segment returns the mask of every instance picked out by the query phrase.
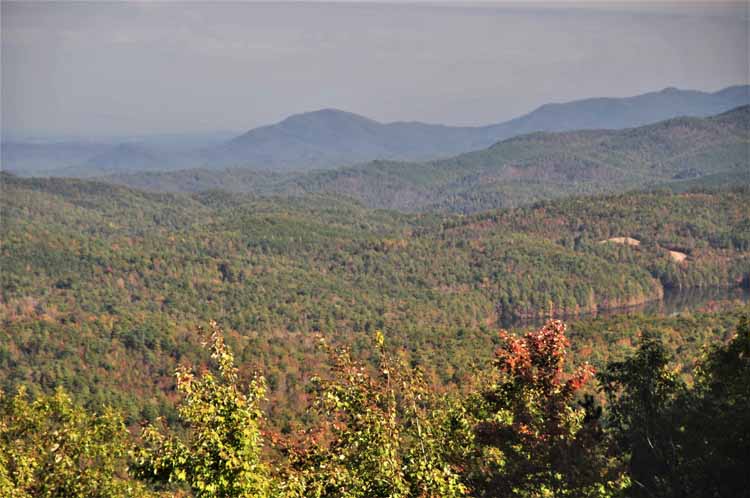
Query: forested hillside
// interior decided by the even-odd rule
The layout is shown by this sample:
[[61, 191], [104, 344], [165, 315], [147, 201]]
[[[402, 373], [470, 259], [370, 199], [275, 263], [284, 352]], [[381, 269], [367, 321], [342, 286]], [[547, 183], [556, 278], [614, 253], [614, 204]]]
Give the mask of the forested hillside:
[[[426, 371], [433, 385], [460, 384], [474, 363], [491, 352], [495, 328], [512, 320], [593, 312], [658, 300], [668, 288], [747, 286], [750, 269], [750, 190], [681, 193], [642, 193], [547, 202], [525, 208], [495, 211], [473, 216], [410, 215], [370, 210], [346, 200], [317, 195], [279, 200], [218, 193], [183, 195], [146, 193], [101, 183], [59, 179], [21, 179], [4, 174], [2, 204], [2, 329], [0, 378], [7, 389], [22, 383], [44, 391], [63, 384], [81, 400], [98, 406], [107, 401], [125, 410], [129, 423], [169, 412], [173, 366], [202, 358], [195, 330], [208, 319], [216, 319], [226, 328], [244, 372], [259, 368], [266, 373], [277, 424], [284, 426], [304, 399], [301, 381], [310, 376], [321, 358], [314, 353], [312, 333], [320, 332], [334, 341], [351, 345], [358, 356], [374, 330], [380, 329]], [[637, 247], [617, 242], [619, 236], [637, 239]]]
[[680, 191], [703, 186], [720, 187], [750, 184], [750, 173], [747, 162], [750, 139], [750, 107], [746, 106], [711, 118], [677, 118], [647, 126], [615, 131], [594, 130], [557, 133], [536, 133], [501, 141], [486, 149], [446, 159], [419, 163], [376, 161], [353, 167], [300, 174], [263, 173], [244, 170], [206, 171], [196, 170], [109, 176], [106, 181], [157, 191], [198, 192], [217, 188], [260, 195], [301, 195], [307, 193], [333, 193], [354, 198], [370, 207], [396, 209], [404, 211], [435, 211], [469, 213], [495, 208], [525, 205], [541, 200], [570, 196], [609, 193], [648, 188], [661, 188]]

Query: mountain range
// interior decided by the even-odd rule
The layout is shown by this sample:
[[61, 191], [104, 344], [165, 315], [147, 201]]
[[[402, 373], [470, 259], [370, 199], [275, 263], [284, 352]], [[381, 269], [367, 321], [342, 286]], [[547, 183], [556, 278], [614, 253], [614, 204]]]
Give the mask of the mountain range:
[[209, 153], [208, 165], [275, 170], [301, 170], [313, 168], [327, 168], [375, 159], [422, 160], [449, 156], [487, 147], [500, 140], [537, 131], [564, 131], [588, 129], [618, 129], [639, 126], [679, 116], [710, 116], [750, 102], [748, 86], [735, 86], [713, 93], [681, 90], [671, 88], [627, 98], [600, 98], [580, 100], [561, 104], [546, 104], [521, 117], [502, 123], [478, 127], [455, 127], [412, 122], [380, 123], [352, 113], [328, 109], [293, 116], [277, 124], [251, 130]]
[[249, 169], [195, 170], [155, 173], [123, 174], [105, 177], [105, 181], [148, 190], [179, 192], [218, 190], [253, 193], [259, 195], [297, 195], [315, 193], [337, 194], [357, 199], [369, 207], [415, 211], [437, 211], [471, 212], [492, 208], [517, 206], [541, 200], [571, 195], [593, 194], [652, 188], [685, 190], [696, 187], [750, 185], [750, 106], [743, 106], [709, 118], [679, 117], [644, 126], [619, 130], [585, 130], [565, 132], [537, 132], [500, 141], [490, 147], [444, 159], [420, 162], [378, 160], [345, 168], [297, 173], [279, 173], [257, 172]]
[[253, 129], [232, 139], [199, 147], [193, 150], [167, 150], [149, 141], [107, 144], [5, 142], [2, 148], [2, 169], [22, 175], [90, 176], [141, 171], [162, 171], [186, 168], [216, 169], [233, 168], [279, 172], [337, 168], [375, 160], [421, 161], [447, 157], [488, 147], [501, 140], [538, 131], [552, 132], [591, 129], [619, 129], [640, 126], [679, 116], [707, 117], [750, 103], [750, 85], [729, 87], [713, 93], [671, 88], [627, 98], [598, 98], [544, 105], [527, 114], [503, 123], [474, 127], [461, 127], [411, 122], [381, 123], [359, 115], [334, 109], [328, 109], [293, 115], [278, 123]]

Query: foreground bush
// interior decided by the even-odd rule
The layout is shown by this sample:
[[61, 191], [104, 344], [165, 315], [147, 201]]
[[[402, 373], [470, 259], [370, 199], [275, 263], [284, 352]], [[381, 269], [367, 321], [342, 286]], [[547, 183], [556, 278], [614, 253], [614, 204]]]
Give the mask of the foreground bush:
[[151, 425], [142, 434], [144, 444], [135, 454], [137, 477], [160, 483], [187, 484], [197, 498], [262, 498], [270, 495], [271, 481], [266, 467], [260, 457], [262, 444], [259, 424], [263, 417], [259, 404], [265, 393], [263, 378], [259, 378], [251, 382], [247, 389], [241, 389], [232, 353], [224, 343], [222, 334], [217, 325], [212, 321], [209, 346], [212, 358], [218, 365], [218, 376], [206, 371], [198, 378], [189, 369], [180, 368], [177, 372], [177, 388], [184, 396], [178, 407], [180, 420], [188, 430], [185, 437], [167, 435]]
[[383, 334], [376, 332], [377, 368], [373, 373], [364, 365], [353, 360], [347, 350], [335, 351], [327, 347], [331, 365], [331, 380], [314, 379], [315, 406], [324, 423], [303, 446], [287, 448], [291, 469], [284, 487], [288, 496], [318, 498], [381, 498], [434, 497], [453, 498], [465, 495], [468, 491], [455, 467], [447, 459], [447, 434], [445, 424], [450, 417], [447, 405], [428, 389], [419, 372], [385, 351]]
[[130, 436], [120, 415], [108, 409], [101, 414], [92, 413], [74, 404], [69, 396], [60, 390], [49, 396], [41, 396], [32, 402], [23, 388], [14, 397], [6, 397], [0, 391], [0, 496], [18, 498], [82, 498], [95, 497], [104, 498], [143, 497], [148, 496], [142, 485], [128, 478], [126, 471], [126, 456], [131, 444]]

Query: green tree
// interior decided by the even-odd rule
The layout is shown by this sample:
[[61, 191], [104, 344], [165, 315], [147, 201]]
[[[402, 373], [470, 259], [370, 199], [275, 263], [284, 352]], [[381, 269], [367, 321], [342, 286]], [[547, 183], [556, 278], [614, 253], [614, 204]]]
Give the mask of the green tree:
[[164, 483], [187, 484], [198, 498], [259, 498], [270, 496], [272, 482], [265, 464], [261, 460], [262, 437], [260, 427], [263, 415], [259, 405], [265, 393], [264, 380], [261, 376], [252, 380], [246, 390], [240, 388], [238, 375], [232, 352], [224, 343], [221, 330], [215, 322], [211, 322], [210, 346], [211, 356], [218, 365], [218, 376], [208, 371], [197, 377], [187, 368], [179, 368], [176, 374], [178, 390], [185, 395], [178, 407], [179, 418], [188, 431], [185, 437], [167, 435], [153, 426], [146, 427], [142, 436], [144, 445], [135, 451], [136, 473], [142, 478]]
[[736, 330], [736, 336], [727, 344], [712, 349], [696, 371], [697, 382], [691, 397], [683, 406], [688, 414], [683, 433], [684, 458], [681, 473], [687, 479], [689, 490], [693, 496], [741, 496], [750, 489], [750, 474], [748, 470], [750, 450], [750, 320], [744, 316]]
[[686, 387], [678, 372], [670, 366], [671, 356], [657, 335], [644, 332], [637, 353], [623, 361], [610, 363], [598, 378], [608, 401], [608, 426], [618, 451], [626, 458], [633, 485], [629, 493], [635, 496], [684, 496], [681, 492], [684, 480], [680, 468], [681, 453], [680, 448], [680, 432], [685, 416], [680, 400], [687, 395]]
[[107, 408], [100, 414], [91, 413], [72, 402], [70, 397], [60, 388], [50, 396], [43, 395], [31, 401], [22, 387], [14, 397], [6, 397], [0, 391], [0, 496], [19, 498], [55, 498], [59, 497], [82, 498], [97, 497], [101, 498], [144, 497], [150, 495], [141, 485], [126, 475], [127, 453], [130, 446], [130, 436], [120, 415]]
[[468, 489], [461, 483], [459, 475], [446, 458], [446, 425], [448, 412], [427, 387], [419, 372], [406, 366], [403, 362], [386, 352], [382, 332], [376, 333], [378, 368], [373, 375], [366, 366], [353, 360], [346, 349], [335, 351], [327, 347], [331, 359], [333, 378], [329, 380], [314, 379], [315, 405], [323, 417], [324, 425], [303, 445], [286, 448], [292, 465], [285, 488], [286, 494], [295, 497], [336, 498], [399, 498], [416, 497], [451, 498], [465, 495]]
[[623, 361], [610, 364], [600, 378], [609, 401], [608, 419], [611, 434], [620, 452], [626, 456], [633, 485], [629, 492], [631, 496], [674, 498], [688, 496], [722, 497], [746, 495], [750, 482], [747, 470], [750, 444], [750, 326], [744, 317], [737, 328], [737, 333], [729, 343], [712, 348], [694, 370], [696, 381], [692, 389], [688, 388], [669, 365], [671, 358], [657, 336], [645, 334], [636, 355]]

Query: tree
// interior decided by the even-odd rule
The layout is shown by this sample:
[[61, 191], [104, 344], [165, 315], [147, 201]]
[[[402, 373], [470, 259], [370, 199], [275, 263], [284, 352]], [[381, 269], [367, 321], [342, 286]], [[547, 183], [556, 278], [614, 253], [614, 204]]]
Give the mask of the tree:
[[637, 353], [625, 361], [610, 364], [600, 378], [609, 401], [609, 418], [610, 432], [619, 450], [626, 456], [634, 487], [629, 491], [632, 496], [675, 498], [685, 496], [742, 496], [750, 486], [747, 468], [750, 445], [750, 327], [746, 317], [740, 321], [735, 337], [727, 344], [710, 349], [694, 370], [696, 382], [690, 390], [669, 367], [670, 358], [659, 338], [653, 335], [644, 335]]
[[633, 484], [628, 494], [637, 497], [653, 497], [674, 498], [688, 496], [722, 497], [727, 496], [744, 496], [750, 484], [747, 468], [750, 449], [750, 325], [745, 317], [738, 324], [736, 336], [728, 343], [710, 348], [694, 370], [695, 385], [689, 389], [670, 366], [671, 358], [657, 335], [645, 334], [635, 355], [621, 362], [611, 363], [599, 377], [609, 402], [608, 420], [609, 432], [618, 450], [625, 456]]
[[101, 414], [92, 413], [74, 404], [69, 396], [61, 389], [49, 396], [43, 395], [31, 401], [22, 387], [14, 397], [6, 397], [0, 391], [0, 496], [23, 498], [54, 498], [59, 497], [82, 498], [99, 497], [103, 498], [144, 497], [150, 495], [141, 485], [127, 476], [127, 453], [130, 446], [130, 436], [120, 415], [110, 409], [104, 409]]
[[686, 387], [676, 371], [670, 367], [671, 356], [657, 335], [644, 332], [641, 338], [640, 345], [635, 355], [620, 362], [611, 362], [598, 378], [608, 401], [608, 427], [618, 452], [625, 456], [633, 486], [629, 493], [635, 496], [683, 496], [684, 477], [680, 469], [681, 451], [680, 432], [684, 419], [684, 403], [679, 402], [687, 395]]
[[451, 498], [466, 495], [467, 489], [460, 481], [459, 475], [446, 458], [445, 423], [448, 417], [435, 396], [427, 388], [420, 374], [386, 352], [382, 333], [376, 333], [378, 365], [376, 374], [371, 374], [365, 366], [353, 360], [346, 349], [335, 351], [326, 345], [333, 367], [331, 380], [314, 379], [315, 405], [325, 423], [302, 445], [288, 446], [284, 449], [292, 463], [285, 489], [287, 496], [326, 498], [401, 498], [414, 497]]
[[744, 316], [738, 326], [734, 338], [727, 344], [713, 348], [696, 371], [697, 380], [691, 398], [681, 405], [687, 413], [683, 434], [684, 457], [681, 470], [692, 496], [742, 496], [750, 487], [750, 474], [748, 470], [750, 450], [750, 320]]
[[259, 406], [265, 391], [263, 377], [253, 379], [246, 390], [240, 388], [238, 375], [232, 352], [224, 343], [221, 330], [215, 322], [211, 322], [210, 344], [211, 357], [217, 363], [218, 376], [208, 371], [197, 377], [187, 368], [179, 368], [176, 373], [177, 389], [185, 395], [178, 407], [179, 420], [186, 426], [187, 434], [183, 437], [165, 434], [153, 426], [146, 427], [142, 435], [144, 445], [135, 452], [136, 472], [139, 477], [162, 483], [187, 483], [197, 498], [259, 498], [270, 496], [272, 482], [267, 468], [261, 460], [262, 440], [260, 426], [263, 416]]
[[496, 376], [491, 385], [469, 398], [470, 410], [474, 417], [477, 452], [470, 465], [470, 478], [480, 497], [609, 496], [622, 487], [625, 482], [603, 450], [599, 413], [589, 397], [588, 403], [576, 405], [575, 401], [582, 387], [593, 374], [593, 368], [587, 364], [580, 366], [570, 375], [565, 375], [568, 342], [563, 322], [552, 320], [540, 329], [518, 338], [501, 330], [501, 345], [495, 356]]

